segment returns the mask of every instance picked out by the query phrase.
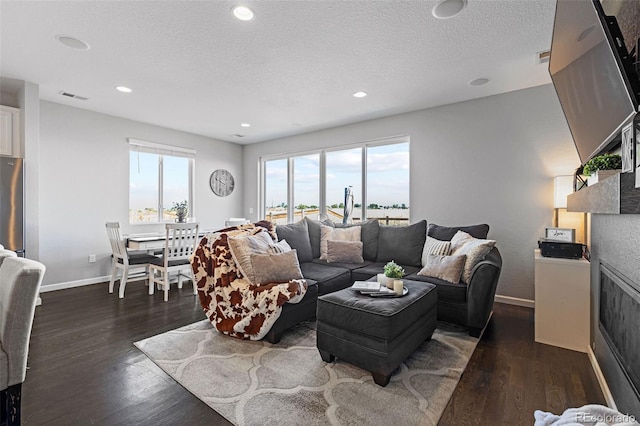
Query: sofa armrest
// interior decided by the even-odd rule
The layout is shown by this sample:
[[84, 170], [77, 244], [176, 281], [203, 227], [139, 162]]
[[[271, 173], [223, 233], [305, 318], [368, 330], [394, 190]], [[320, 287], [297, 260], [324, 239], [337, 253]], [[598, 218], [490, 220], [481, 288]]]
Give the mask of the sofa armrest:
[[467, 288], [467, 301], [468, 305], [467, 316], [467, 327], [472, 331], [479, 333], [485, 326], [493, 309], [493, 305], [498, 282], [502, 265], [502, 260], [498, 249], [494, 247], [484, 260], [478, 263], [473, 269], [471, 279]]

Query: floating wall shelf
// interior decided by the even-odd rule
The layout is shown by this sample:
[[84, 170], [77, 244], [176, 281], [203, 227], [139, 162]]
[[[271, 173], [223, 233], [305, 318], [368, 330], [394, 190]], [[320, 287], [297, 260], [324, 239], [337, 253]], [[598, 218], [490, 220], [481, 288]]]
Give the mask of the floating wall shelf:
[[635, 188], [635, 178], [633, 173], [619, 173], [595, 184], [569, 195], [567, 199], [567, 210], [570, 212], [586, 212], [600, 214], [640, 214], [640, 188]]

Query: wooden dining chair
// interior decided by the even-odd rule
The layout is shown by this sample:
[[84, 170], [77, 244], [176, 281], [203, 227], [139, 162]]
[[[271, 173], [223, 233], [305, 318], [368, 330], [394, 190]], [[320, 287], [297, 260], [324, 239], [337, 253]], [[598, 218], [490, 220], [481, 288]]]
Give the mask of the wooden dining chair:
[[193, 276], [190, 261], [190, 257], [194, 251], [199, 240], [198, 235], [199, 227], [199, 223], [172, 223], [166, 224], [166, 234], [165, 247], [161, 258], [158, 258], [151, 262], [150, 266], [149, 287], [149, 294], [153, 294], [156, 283], [164, 292], [164, 302], [168, 301], [168, 296], [171, 272], [178, 271], [178, 288], [182, 288], [183, 271], [189, 269], [188, 278], [192, 280], [194, 294], [197, 294], [197, 285]]
[[[150, 274], [149, 268], [150, 262], [158, 257], [144, 252], [133, 252], [127, 250], [125, 242], [120, 233], [120, 226], [118, 222], [106, 222], [106, 229], [111, 247], [112, 251], [112, 271], [109, 286], [109, 293], [113, 293], [114, 286], [115, 282], [118, 278], [118, 270], [122, 271], [120, 279], [119, 294], [119, 298], [124, 298], [125, 289], [128, 281], [132, 281], [144, 279], [148, 279]], [[132, 272], [131, 269], [137, 269]]]

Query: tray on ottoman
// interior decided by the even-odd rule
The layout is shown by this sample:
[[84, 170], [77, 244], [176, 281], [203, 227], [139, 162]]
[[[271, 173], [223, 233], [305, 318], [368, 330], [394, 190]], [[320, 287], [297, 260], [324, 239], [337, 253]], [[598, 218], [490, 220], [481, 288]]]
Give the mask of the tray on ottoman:
[[436, 327], [437, 309], [437, 290], [434, 284], [404, 280], [404, 285], [410, 290], [406, 296], [395, 298], [374, 298], [364, 295], [350, 288], [320, 296], [317, 302], [317, 347], [324, 362], [330, 362], [337, 357], [371, 372], [375, 383], [381, 386], [387, 386], [393, 371], [426, 340], [430, 339]]

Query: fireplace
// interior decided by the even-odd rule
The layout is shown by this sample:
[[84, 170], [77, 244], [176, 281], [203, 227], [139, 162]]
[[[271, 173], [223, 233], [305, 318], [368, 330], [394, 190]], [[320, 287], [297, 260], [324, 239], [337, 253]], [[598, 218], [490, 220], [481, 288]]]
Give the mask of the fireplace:
[[613, 356], [636, 397], [640, 399], [640, 314], [640, 284], [634, 283], [612, 267], [601, 261], [599, 267], [600, 272], [599, 305], [599, 312], [598, 327]]
[[591, 343], [593, 352], [617, 409], [622, 412], [640, 419], [640, 270], [637, 266], [640, 262], [640, 214], [591, 214], [591, 319]]

